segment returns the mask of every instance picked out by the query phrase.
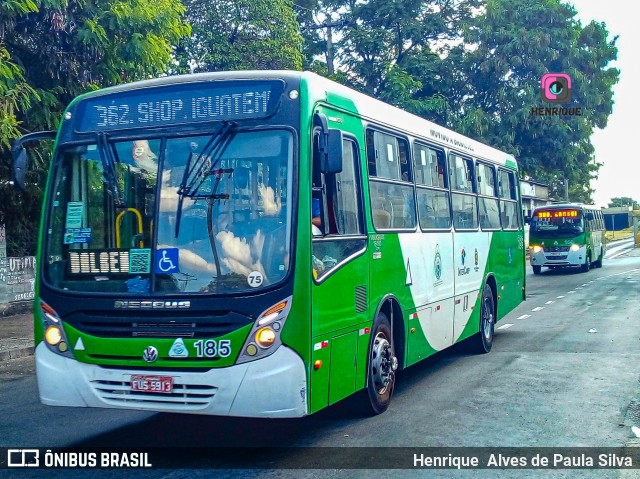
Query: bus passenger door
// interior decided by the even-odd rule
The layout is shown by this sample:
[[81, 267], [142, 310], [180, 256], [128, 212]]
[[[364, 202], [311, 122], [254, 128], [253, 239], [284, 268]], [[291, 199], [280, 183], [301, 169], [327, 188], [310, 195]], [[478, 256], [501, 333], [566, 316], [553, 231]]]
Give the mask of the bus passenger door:
[[335, 174], [320, 173], [318, 147], [318, 133], [314, 137], [312, 204], [312, 248], [311, 255], [313, 279], [311, 288], [312, 310], [312, 365], [321, 360], [321, 366], [311, 370], [311, 411], [315, 411], [346, 397], [364, 384], [365, 355], [369, 337], [360, 326], [369, 319], [367, 297], [369, 273], [368, 259], [365, 253], [367, 245], [362, 210], [362, 193], [357, 143], [351, 139], [343, 139], [343, 165], [342, 172]]

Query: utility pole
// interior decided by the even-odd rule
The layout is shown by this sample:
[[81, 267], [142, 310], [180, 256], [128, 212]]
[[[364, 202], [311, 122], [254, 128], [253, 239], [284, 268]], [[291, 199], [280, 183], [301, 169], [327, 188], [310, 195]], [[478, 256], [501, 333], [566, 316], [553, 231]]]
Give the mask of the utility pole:
[[326, 38], [326, 43], [327, 47], [326, 58], [328, 71], [329, 75], [333, 75], [335, 71], [334, 66], [334, 54], [332, 34], [332, 28], [345, 26], [350, 22], [347, 20], [342, 20], [338, 22], [325, 22], [319, 25], [309, 26], [305, 27], [305, 29], [310, 30], [327, 29]]

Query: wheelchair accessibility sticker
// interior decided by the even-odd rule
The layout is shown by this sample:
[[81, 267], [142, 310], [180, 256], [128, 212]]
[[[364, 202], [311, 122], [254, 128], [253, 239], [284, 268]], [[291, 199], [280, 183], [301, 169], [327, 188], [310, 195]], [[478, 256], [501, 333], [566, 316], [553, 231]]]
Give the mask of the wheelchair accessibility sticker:
[[161, 248], [156, 251], [155, 260], [155, 273], [160, 274], [170, 274], [179, 272], [179, 248]]

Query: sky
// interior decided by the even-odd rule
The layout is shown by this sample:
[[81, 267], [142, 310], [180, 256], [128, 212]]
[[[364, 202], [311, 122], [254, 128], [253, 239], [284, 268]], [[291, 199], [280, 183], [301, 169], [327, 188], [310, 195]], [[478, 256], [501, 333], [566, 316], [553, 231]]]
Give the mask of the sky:
[[610, 65], [621, 70], [619, 83], [614, 86], [614, 105], [606, 129], [596, 129], [592, 137], [592, 142], [595, 147], [597, 161], [603, 164], [599, 171], [598, 179], [592, 182], [594, 204], [598, 206], [607, 206], [612, 197], [630, 197], [640, 202], [640, 152], [637, 146], [640, 139], [640, 60], [640, 26], [637, 21], [636, 2], [627, 0], [568, 0], [577, 10], [579, 19], [584, 26], [592, 20], [605, 22], [611, 37], [618, 35], [618, 60]]

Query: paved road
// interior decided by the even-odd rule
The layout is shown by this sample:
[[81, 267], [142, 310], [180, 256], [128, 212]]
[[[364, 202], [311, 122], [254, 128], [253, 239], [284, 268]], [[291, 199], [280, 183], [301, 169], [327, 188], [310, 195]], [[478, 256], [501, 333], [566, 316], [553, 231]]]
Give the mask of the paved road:
[[630, 249], [634, 247], [634, 241], [633, 237], [627, 239], [611, 242], [607, 246], [605, 257], [607, 259], [611, 259], [616, 258], [626, 253]]
[[[404, 446], [414, 448], [437, 446], [620, 446], [632, 440], [631, 425], [640, 426], [640, 389], [639, 380], [640, 338], [640, 256], [608, 260], [603, 268], [584, 273], [576, 271], [544, 271], [540, 276], [527, 275], [529, 299], [500, 323], [492, 353], [483, 356], [469, 355], [457, 346], [403, 372], [389, 410], [381, 416], [365, 419], [352, 416], [349, 400], [311, 417], [298, 420], [252, 420], [62, 408], [46, 408], [38, 403], [34, 376], [0, 382], [0, 446], [129, 446], [134, 447], [180, 445], [189, 447], [208, 446]], [[506, 470], [456, 471], [441, 470], [431, 471], [396, 470], [392, 475], [402, 477], [523, 478], [527, 477], [580, 478], [640, 478], [638, 471]], [[271, 470], [221, 470], [216, 472], [200, 470], [146, 471], [144, 477], [162, 478], [225, 477], [371, 477], [373, 471], [276, 470], [291, 457], [274, 458]], [[134, 477], [134, 473], [104, 472], [105, 477]], [[87, 477], [87, 472], [70, 470], [64, 477]], [[31, 359], [15, 360], [28, 370]], [[252, 456], [247, 456], [245, 468], [253, 466]]]

